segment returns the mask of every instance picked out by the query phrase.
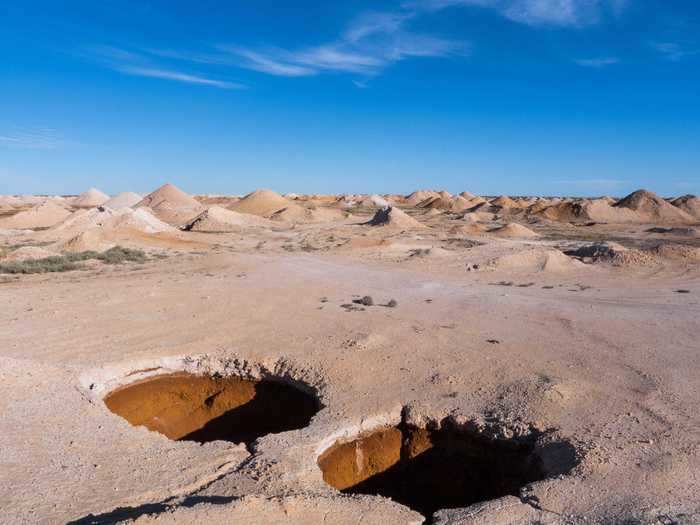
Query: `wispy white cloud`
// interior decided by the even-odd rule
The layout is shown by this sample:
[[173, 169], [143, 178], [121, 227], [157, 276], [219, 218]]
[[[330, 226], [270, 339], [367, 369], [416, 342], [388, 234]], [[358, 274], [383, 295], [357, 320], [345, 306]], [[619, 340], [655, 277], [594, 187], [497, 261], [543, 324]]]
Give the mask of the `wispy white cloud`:
[[184, 54], [168, 50], [143, 50], [139, 52], [132, 51], [112, 46], [97, 46], [88, 50], [87, 56], [96, 60], [104, 66], [116, 71], [127, 75], [161, 79], [190, 84], [209, 86], [224, 89], [245, 89], [245, 85], [215, 78], [204, 74], [181, 71], [181, 70], [163, 66], [152, 57], [164, 57], [204, 63], [207, 55]]
[[553, 26], [583, 26], [593, 24], [599, 21], [603, 13], [607, 11], [618, 14], [623, 10], [628, 0], [409, 0], [403, 4], [406, 9], [421, 9], [434, 11], [456, 6], [471, 7], [477, 7], [493, 9], [506, 18], [516, 22], [534, 26], [548, 25]]
[[578, 65], [583, 67], [596, 68], [601, 68], [612, 65], [618, 64], [621, 61], [616, 57], [599, 57], [597, 58], [577, 59], [573, 61]]
[[[296, 77], [314, 75], [315, 71], [307, 67], [286, 62], [283, 58], [276, 58], [282, 53], [277, 50], [265, 52], [257, 52], [249, 49], [232, 46], [219, 46], [219, 50], [229, 53], [229, 59], [241, 66], [256, 71], [273, 75], [280, 76]], [[235, 61], [230, 55], [238, 55], [241, 60]]]
[[68, 144], [68, 143], [58, 131], [52, 128], [16, 128], [10, 130], [0, 131], [0, 146], [4, 147], [20, 149], [52, 150], [57, 149]]
[[[110, 68], [128, 74], [146, 76], [229, 89], [246, 87], [239, 84], [161, 64], [165, 61], [223, 67], [237, 67], [275, 76], [288, 77], [305, 77], [328, 73], [343, 73], [357, 76], [356, 85], [368, 86], [364, 78], [380, 75], [388, 66], [415, 57], [432, 58], [468, 56], [471, 50], [469, 42], [416, 32], [410, 26], [414, 20], [427, 13], [454, 7], [471, 7], [495, 10], [500, 15], [515, 22], [536, 26], [583, 26], [597, 22], [604, 12], [619, 14], [629, 0], [405, 0], [395, 11], [367, 11], [352, 20], [336, 39], [315, 45], [289, 48], [271, 47], [253, 47], [230, 43], [217, 44], [204, 52], [183, 51], [170, 49], [145, 48], [135, 52], [112, 47], [103, 47], [97, 51]], [[614, 56], [573, 60], [579, 65], [585, 67], [604, 67], [618, 62]]]
[[190, 84], [196, 84], [212, 86], [224, 89], [242, 89], [246, 87], [244, 85], [223, 81], [217, 80], [201, 76], [188, 74], [180, 72], [161, 69], [155, 69], [146, 67], [128, 66], [117, 66], [113, 69], [129, 75], [172, 80]]
[[397, 62], [413, 57], [442, 57], [468, 54], [469, 46], [464, 42], [445, 39], [434, 36], [415, 33], [407, 29], [405, 24], [417, 14], [412, 12], [374, 12], [363, 14], [353, 21], [337, 40], [315, 46], [293, 49], [268, 48], [262, 49], [254, 49], [237, 46], [219, 46], [219, 50], [225, 51], [239, 58], [241, 67], [277, 76], [309, 76], [327, 72], [339, 72], [370, 76], [377, 75], [385, 68]]
[[688, 49], [677, 43], [673, 42], [653, 42], [650, 46], [667, 59], [673, 61], [680, 61], [691, 56], [700, 55], [700, 49]]
[[358, 16], [344, 33], [344, 39], [349, 42], [357, 42], [368, 37], [378, 34], [391, 34], [400, 31], [406, 22], [415, 16], [415, 12], [408, 11], [404, 12], [369, 12]]

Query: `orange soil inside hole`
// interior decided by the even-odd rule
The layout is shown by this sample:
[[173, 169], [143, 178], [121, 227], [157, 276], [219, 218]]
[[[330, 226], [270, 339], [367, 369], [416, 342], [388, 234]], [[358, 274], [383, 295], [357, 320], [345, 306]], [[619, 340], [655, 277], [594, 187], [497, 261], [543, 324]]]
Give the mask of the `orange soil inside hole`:
[[287, 384], [273, 381], [256, 381], [233, 377], [221, 377], [201, 376], [185, 373], [176, 373], [147, 379], [119, 388], [106, 396], [104, 402], [111, 411], [119, 415], [135, 426], [144, 426], [150, 430], [159, 432], [171, 439], [204, 442], [219, 440], [250, 443], [263, 435], [297, 429], [306, 426], [319, 408], [315, 397]]
[[327, 483], [345, 493], [379, 495], [390, 498], [428, 516], [440, 509], [465, 507], [475, 503], [508, 495], [517, 495], [524, 485], [544, 478], [540, 460], [533, 452], [533, 445], [508, 441], [492, 441], [478, 435], [458, 430], [429, 430], [401, 425], [397, 427], [381, 429], [350, 442], [337, 443], [319, 457], [318, 464]]

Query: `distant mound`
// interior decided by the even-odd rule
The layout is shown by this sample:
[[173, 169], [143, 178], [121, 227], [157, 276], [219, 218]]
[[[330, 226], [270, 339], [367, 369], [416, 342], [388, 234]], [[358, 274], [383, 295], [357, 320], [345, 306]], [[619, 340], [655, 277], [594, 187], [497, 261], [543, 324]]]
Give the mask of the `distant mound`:
[[594, 200], [572, 201], [564, 201], [538, 210], [538, 203], [529, 212], [533, 214], [538, 214], [547, 219], [560, 222], [588, 222], [615, 223], [628, 223], [641, 222], [642, 219], [639, 214], [632, 210], [625, 208], [618, 208], [611, 206], [607, 200], [603, 199], [598, 199]]
[[693, 195], [684, 195], [672, 201], [673, 205], [697, 219], [700, 219], [700, 198]]
[[488, 231], [489, 234], [501, 237], [516, 238], [534, 238], [540, 236], [537, 233], [522, 225], [515, 223], [510, 223], [506, 225], [498, 228], [496, 228]]
[[552, 249], [540, 249], [538, 248], [500, 257], [489, 262], [488, 266], [492, 269], [529, 272], [549, 272], [554, 273], [571, 271], [584, 264], [579, 261], [575, 260], [558, 250]]
[[416, 205], [417, 208], [426, 209], [445, 210], [443, 211], [449, 210], [452, 204], [451, 198], [446, 198], [442, 196], [431, 196]]
[[90, 189], [82, 193], [74, 199], [71, 203], [74, 207], [94, 207], [102, 205], [110, 199], [109, 196], [99, 190], [91, 187]]
[[231, 210], [241, 213], [246, 213], [266, 217], [271, 215], [277, 211], [289, 206], [291, 202], [280, 195], [268, 189], [259, 189], [247, 195], [239, 201], [230, 206]]
[[274, 221], [290, 223], [316, 223], [331, 222], [341, 220], [345, 218], [346, 214], [339, 209], [324, 207], [313, 207], [307, 208], [293, 203], [269, 216], [270, 220]]
[[21, 211], [9, 217], [0, 220], [0, 228], [5, 229], [24, 229], [47, 228], [59, 223], [71, 215], [71, 212], [64, 207], [49, 200], [43, 203], [35, 206], [27, 210]]
[[471, 200], [475, 198], [477, 196], [467, 191], [464, 191], [458, 195], [467, 200]]
[[243, 228], [258, 226], [272, 226], [271, 222], [263, 218], [248, 214], [240, 213], [216, 206], [212, 206], [193, 219], [182, 228], [186, 231], [209, 232], [222, 232], [237, 231]]
[[129, 243], [148, 244], [148, 239], [156, 235], [169, 234], [173, 236], [178, 233], [176, 229], [156, 217], [146, 208], [133, 209], [125, 208], [115, 211], [108, 208], [96, 208], [89, 211], [62, 229], [58, 228], [49, 233], [60, 233], [60, 239], [56, 245], [59, 249], [67, 251], [80, 251], [91, 250], [100, 251], [108, 249], [116, 245], [118, 239]]
[[163, 207], [175, 209], [194, 209], [200, 206], [200, 203], [193, 197], [189, 195], [170, 183], [166, 183], [142, 199], [137, 205], [137, 207], [147, 207], [156, 210]]
[[110, 208], [114, 210], [118, 210], [124, 208], [129, 208], [134, 206], [141, 202], [143, 198], [142, 196], [136, 193], [130, 192], [122, 192], [102, 204], [102, 206]]
[[458, 212], [464, 211], [472, 207], [473, 205], [471, 201], [461, 196], [457, 196], [452, 199], [450, 204], [449, 211]]
[[142, 200], [133, 207], [138, 208], [148, 208], [160, 219], [171, 224], [183, 224], [202, 211], [203, 207], [197, 200], [170, 183], [167, 183], [162, 186], [142, 199]]
[[23, 205], [23, 200], [20, 198], [13, 195], [0, 195], [0, 206], [15, 207]]
[[[495, 218], [495, 214], [484, 211], [467, 211], [459, 217], [466, 222], [474, 223], [475, 222], [492, 222]], [[472, 210], [475, 208], [470, 208]]]
[[501, 208], [518, 208], [520, 207], [518, 203], [509, 197], [504, 195], [490, 201], [491, 205], [500, 207]]
[[690, 223], [695, 222], [693, 217], [681, 209], [669, 203], [657, 195], [646, 190], [638, 190], [613, 205], [616, 208], [622, 208], [632, 210], [639, 214], [641, 220], [648, 222], [672, 223], [673, 222]]
[[439, 193], [429, 190], [419, 190], [412, 193], [406, 197], [405, 204], [408, 206], [416, 206], [422, 202], [426, 201], [427, 199], [432, 198], [440, 197]]
[[485, 226], [479, 224], [473, 223], [469, 223], [471, 224], [466, 224], [454, 226], [450, 228], [449, 233], [455, 235], [481, 235], [485, 233], [487, 229]]
[[146, 208], [133, 209], [125, 208], [116, 211], [109, 208], [101, 207], [85, 210], [79, 210], [67, 217], [63, 221], [40, 233], [37, 238], [49, 240], [65, 240], [90, 230], [99, 229], [106, 232], [121, 228], [127, 228], [144, 233], [176, 232], [175, 228], [157, 218]]
[[377, 207], [381, 208], [386, 207], [390, 205], [388, 201], [383, 197], [375, 194], [361, 200], [356, 204], [359, 206], [369, 208], [377, 208]]
[[373, 218], [365, 224], [372, 226], [382, 226], [405, 229], [424, 228], [427, 227], [414, 219], [398, 208], [390, 206], [377, 211]]

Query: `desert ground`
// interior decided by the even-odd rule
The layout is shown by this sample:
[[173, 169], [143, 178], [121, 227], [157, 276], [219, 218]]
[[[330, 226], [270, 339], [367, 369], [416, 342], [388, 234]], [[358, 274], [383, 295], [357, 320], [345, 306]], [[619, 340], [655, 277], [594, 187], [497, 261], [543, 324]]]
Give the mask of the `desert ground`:
[[128, 192], [111, 197], [94, 188], [76, 196], [0, 196], [0, 522], [11, 524], [284, 524], [655, 524], [700, 524], [700, 199], [690, 195], [664, 198], [642, 189], [630, 195], [600, 198], [454, 195], [444, 191], [421, 190], [408, 195], [298, 195], [259, 190], [245, 196], [191, 195], [168, 183], [146, 196]]

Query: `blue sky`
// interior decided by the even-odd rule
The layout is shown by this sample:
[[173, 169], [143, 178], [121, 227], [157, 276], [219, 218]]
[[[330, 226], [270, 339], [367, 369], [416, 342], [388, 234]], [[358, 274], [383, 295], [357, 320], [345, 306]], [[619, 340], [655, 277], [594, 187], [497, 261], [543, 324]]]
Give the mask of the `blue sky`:
[[0, 193], [77, 193], [92, 185], [111, 193], [127, 190], [146, 192], [169, 180], [189, 192], [244, 193], [263, 186], [282, 192], [406, 192], [425, 187], [490, 194], [622, 195], [642, 186], [666, 195], [700, 193], [700, 2], [689, 0], [418, 0], [374, 2], [113, 0], [5, 0], [0, 6]]

